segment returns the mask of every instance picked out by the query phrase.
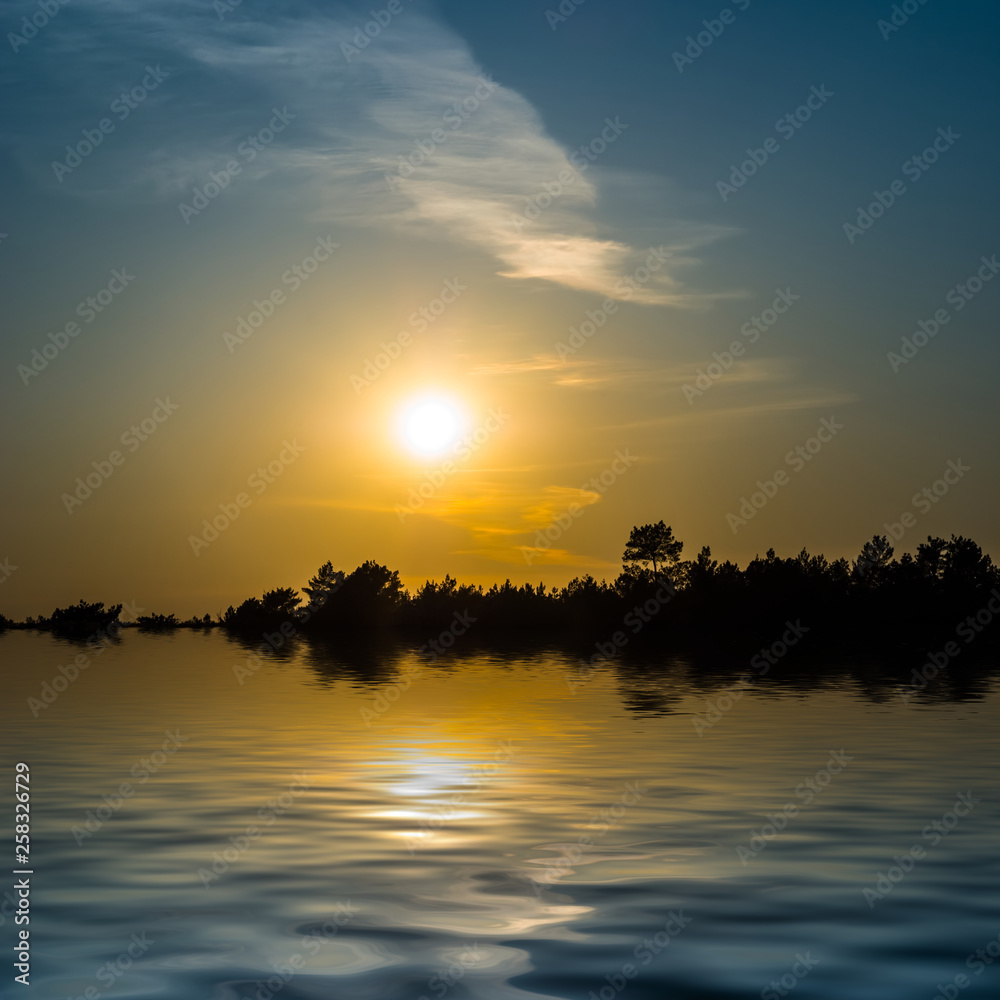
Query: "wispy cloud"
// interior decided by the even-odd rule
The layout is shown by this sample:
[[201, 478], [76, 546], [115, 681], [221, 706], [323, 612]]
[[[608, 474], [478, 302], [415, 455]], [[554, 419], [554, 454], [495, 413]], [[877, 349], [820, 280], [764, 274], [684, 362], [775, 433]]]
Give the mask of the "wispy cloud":
[[[599, 224], [596, 217], [601, 169], [560, 146], [548, 134], [536, 109], [519, 93], [487, 78], [461, 39], [438, 26], [415, 18], [411, 33], [366, 50], [361, 61], [379, 79], [381, 93], [370, 95], [369, 118], [382, 126], [378, 133], [367, 128], [343, 162], [354, 166], [358, 180], [367, 179], [377, 187], [366, 206], [379, 220], [408, 225], [425, 224], [490, 253], [502, 264], [497, 273], [509, 278], [542, 280], [619, 299], [654, 304], [679, 303], [683, 293], [676, 272], [691, 262], [690, 250], [720, 235], [717, 228], [685, 229], [661, 236], [674, 260], [644, 283], [625, 292], [620, 280], [643, 263], [650, 249], [631, 246], [624, 235]], [[607, 137], [628, 124], [605, 119], [594, 123], [595, 142], [602, 147]]]
[[[690, 305], [700, 297], [682, 286], [678, 273], [692, 263], [694, 250], [721, 235], [719, 228], [686, 222], [659, 237], [673, 257], [625, 296], [619, 280], [640, 265], [650, 250], [599, 219], [601, 165], [563, 148], [549, 135], [536, 108], [520, 93], [487, 75], [461, 36], [415, 7], [405, 7], [367, 47], [346, 59], [342, 49], [358, 24], [348, 13], [267, 13], [267, 23], [251, 21], [249, 9], [237, 8], [221, 24], [209, 6], [152, 1], [138, 6], [105, 0], [78, 0], [79, 15], [51, 24], [47, 41], [55, 52], [72, 45], [73, 59], [53, 73], [81, 81], [95, 110], [124, 78], [99, 41], [169, 63], [173, 76], [130, 128], [113, 137], [116, 154], [98, 157], [60, 190], [118, 197], [136, 185], [165, 199], [186, 197], [232, 156], [239, 141], [265, 124], [272, 105], [286, 106], [296, 121], [244, 170], [243, 178], [280, 180], [280, 197], [297, 201], [309, 216], [360, 226], [425, 233], [478, 248], [496, 259], [498, 274], [512, 279], [540, 281], [641, 303]], [[63, 111], [41, 131], [53, 151], [90, 123], [85, 101]], [[607, 119], [594, 122], [594, 150], [612, 141], [626, 142], [628, 123]], [[46, 158], [35, 138], [34, 151]]]
[[[516, 378], [539, 379], [559, 386], [596, 389], [670, 388], [693, 383], [697, 376], [690, 364], [653, 365], [636, 358], [561, 358], [554, 354], [542, 354], [528, 358], [482, 363], [469, 370], [471, 375], [489, 378]], [[745, 359], [724, 377], [727, 387], [789, 382], [798, 377], [794, 367], [784, 359], [768, 358], [764, 359]]]
[[785, 358], [744, 358], [716, 383], [710, 383], [703, 395], [688, 403], [683, 389], [697, 383], [697, 372], [690, 363], [652, 365], [633, 358], [561, 358], [553, 354], [542, 354], [526, 358], [482, 363], [473, 367], [469, 374], [484, 378], [545, 382], [562, 387], [598, 391], [655, 394], [662, 399], [666, 393], [675, 393], [676, 404], [653, 416], [603, 425], [604, 430], [633, 430], [677, 424], [692, 426], [697, 423], [718, 424], [724, 434], [732, 419], [803, 410], [818, 410], [858, 402], [857, 394], [832, 388], [805, 384], [799, 366]]

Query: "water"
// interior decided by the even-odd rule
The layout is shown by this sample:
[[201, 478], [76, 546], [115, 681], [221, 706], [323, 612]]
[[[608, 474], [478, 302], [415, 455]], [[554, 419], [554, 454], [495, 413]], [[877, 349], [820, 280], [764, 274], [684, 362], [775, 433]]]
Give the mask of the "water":
[[[219, 633], [131, 634], [102, 652], [34, 719], [27, 704], [82, 648], [31, 632], [0, 635], [8, 691], [2, 739], [6, 764], [27, 760], [32, 774], [32, 984], [34, 997], [343, 1000], [609, 998], [928, 998], [964, 974], [963, 998], [1000, 995], [1000, 961], [966, 959], [1000, 936], [997, 781], [1000, 699], [987, 683], [958, 703], [902, 699], [889, 688], [872, 693], [846, 678], [814, 689], [770, 687], [746, 690], [700, 737], [691, 721], [723, 690], [696, 687], [686, 663], [670, 660], [632, 680], [609, 666], [573, 692], [565, 679], [574, 662], [560, 653], [454, 656], [397, 683], [423, 662], [411, 652], [383, 651], [346, 660], [305, 645], [236, 679], [232, 666], [247, 664], [247, 650]], [[4, 914], [4, 948], [14, 940], [10, 916]]]

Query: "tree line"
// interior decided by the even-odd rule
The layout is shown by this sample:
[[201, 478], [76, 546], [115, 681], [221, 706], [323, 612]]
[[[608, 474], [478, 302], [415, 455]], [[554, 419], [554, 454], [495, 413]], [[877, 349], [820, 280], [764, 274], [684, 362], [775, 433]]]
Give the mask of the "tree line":
[[0, 615], [0, 628], [32, 628], [67, 634], [113, 633], [126, 626], [148, 631], [219, 628], [243, 637], [275, 631], [329, 637], [395, 634], [423, 638], [447, 626], [457, 612], [463, 614], [480, 636], [601, 636], [628, 623], [647, 640], [720, 645], [777, 634], [792, 621], [823, 630], [826, 644], [870, 643], [917, 646], [961, 629], [979, 639], [1000, 609], [1000, 570], [975, 542], [962, 536], [932, 537], [897, 558], [888, 537], [875, 535], [854, 559], [829, 559], [805, 551], [782, 559], [771, 549], [742, 568], [730, 561], [717, 562], [706, 545], [693, 560], [682, 559], [683, 545], [664, 521], [633, 527], [622, 554], [622, 570], [611, 583], [586, 574], [561, 587], [506, 582], [488, 587], [462, 583], [447, 574], [443, 581], [427, 581], [411, 595], [395, 571], [370, 559], [348, 573], [326, 561], [300, 590], [280, 586], [218, 613], [181, 621], [173, 614], [142, 615], [133, 622], [120, 622], [122, 606], [83, 602], [17, 623]]

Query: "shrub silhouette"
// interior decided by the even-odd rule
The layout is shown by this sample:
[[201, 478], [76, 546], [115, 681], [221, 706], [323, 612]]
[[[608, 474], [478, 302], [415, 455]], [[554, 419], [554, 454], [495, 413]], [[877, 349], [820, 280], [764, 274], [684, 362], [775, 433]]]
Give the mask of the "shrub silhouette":
[[165, 615], [156, 613], [146, 616], [139, 616], [137, 620], [137, 626], [144, 631], [170, 631], [182, 626], [174, 614]]
[[44, 621], [43, 627], [48, 627], [51, 631], [75, 634], [96, 633], [117, 623], [123, 604], [117, 604], [106, 609], [103, 602], [87, 603], [81, 598], [77, 604], [62, 608], [56, 608], [48, 619]]

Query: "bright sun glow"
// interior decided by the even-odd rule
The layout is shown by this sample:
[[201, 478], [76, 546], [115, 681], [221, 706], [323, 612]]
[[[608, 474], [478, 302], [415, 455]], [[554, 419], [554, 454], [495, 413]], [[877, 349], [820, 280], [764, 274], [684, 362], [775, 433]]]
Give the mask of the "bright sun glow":
[[441, 452], [451, 445], [458, 437], [462, 422], [458, 408], [450, 401], [440, 398], [423, 399], [408, 407], [404, 413], [402, 423], [403, 436], [407, 444], [412, 450], [421, 454], [433, 454]]

